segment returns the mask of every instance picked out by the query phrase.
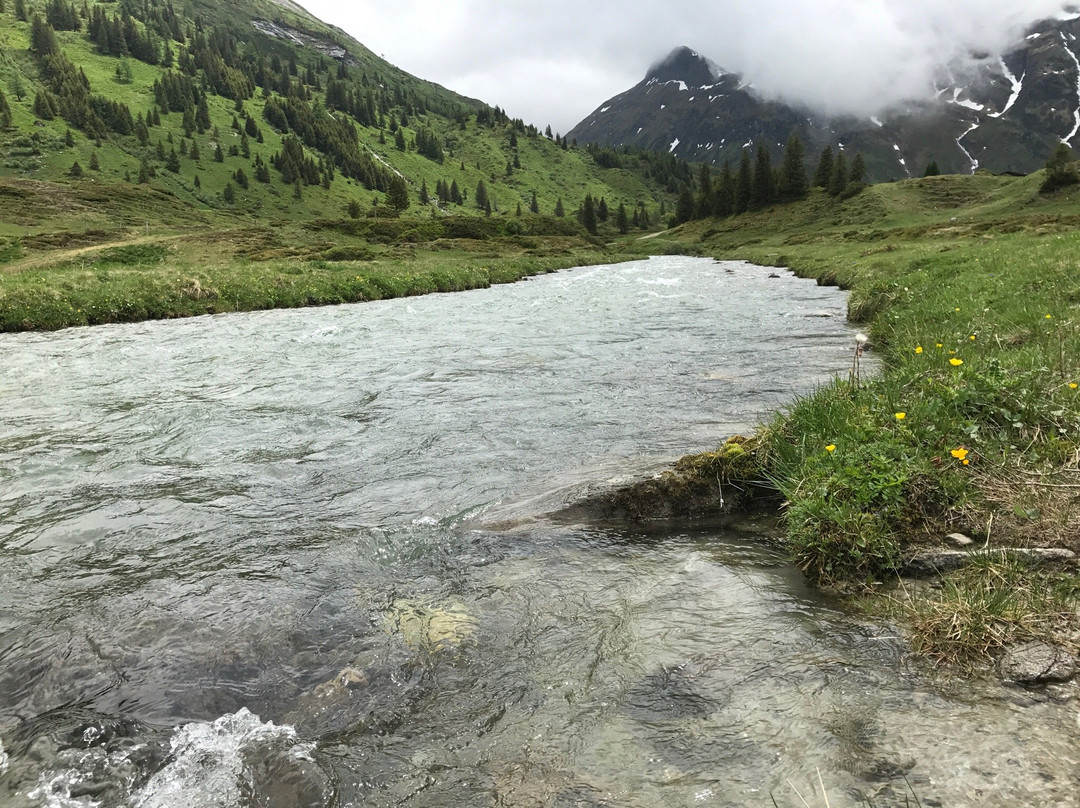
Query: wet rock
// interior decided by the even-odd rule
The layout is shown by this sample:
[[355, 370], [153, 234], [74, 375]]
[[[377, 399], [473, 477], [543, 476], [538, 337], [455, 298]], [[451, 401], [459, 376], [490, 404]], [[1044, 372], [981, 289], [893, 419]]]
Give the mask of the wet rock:
[[949, 534], [945, 538], [945, 542], [955, 547], [962, 548], [969, 547], [974, 544], [974, 540], [962, 533], [957, 532]]
[[1022, 557], [1033, 563], [1064, 562], [1073, 562], [1076, 558], [1076, 554], [1068, 550], [1053, 548], [1001, 548], [990, 550], [963, 551], [955, 550], [931, 551], [919, 554], [908, 560], [901, 570], [902, 575], [914, 577], [932, 576], [961, 569], [977, 558], [991, 558]]
[[1076, 672], [1076, 660], [1059, 648], [1043, 642], [1030, 642], [1010, 648], [1002, 658], [999, 664], [999, 671], [1004, 680], [1024, 685], [1031, 685], [1052, 682], [1064, 682], [1072, 678]]

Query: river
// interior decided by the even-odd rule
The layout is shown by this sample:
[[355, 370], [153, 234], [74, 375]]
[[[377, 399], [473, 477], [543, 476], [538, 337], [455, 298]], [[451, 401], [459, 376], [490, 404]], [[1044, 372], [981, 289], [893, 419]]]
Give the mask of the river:
[[579, 485], [715, 446], [847, 368], [854, 343], [842, 292], [749, 264], [669, 257], [561, 272], [491, 289], [339, 307], [251, 313], [0, 337], [0, 805], [73, 807], [400, 806], [717, 806], [876, 805], [1077, 805], [1080, 737], [1073, 689], [1026, 690], [952, 682], [909, 658], [895, 628], [863, 619], [808, 587], [775, 546], [770, 521], [664, 523], [645, 527], [549, 523], [543, 508]]

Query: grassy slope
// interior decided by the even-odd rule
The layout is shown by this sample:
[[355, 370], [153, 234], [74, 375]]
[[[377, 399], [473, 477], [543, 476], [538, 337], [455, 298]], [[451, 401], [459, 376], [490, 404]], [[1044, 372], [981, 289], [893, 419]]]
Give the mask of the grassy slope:
[[[799, 274], [851, 289], [849, 317], [864, 326], [885, 367], [881, 376], [859, 386], [841, 380], [798, 402], [764, 428], [760, 457], [785, 498], [788, 537], [794, 558], [818, 582], [872, 584], [890, 579], [906, 557], [957, 529], [992, 547], [1034, 546], [1080, 549], [1080, 276], [1079, 188], [1044, 198], [1037, 193], [1040, 178], [979, 177], [949, 176], [877, 186], [842, 204], [817, 193], [807, 201], [725, 221], [695, 222], [663, 237], [713, 255], [793, 268]], [[1076, 621], [1080, 578], [1023, 571], [1010, 562], [983, 566], [950, 579], [936, 597], [908, 602], [920, 647], [938, 658], [960, 660], [991, 653], [1015, 637], [1051, 635]]]
[[[29, 23], [15, 21], [10, 5], [0, 16], [0, 74], [13, 114], [13, 127], [0, 133], [0, 329], [52, 328], [91, 322], [185, 315], [228, 308], [257, 308], [349, 300], [443, 288], [461, 288], [563, 265], [607, 260], [607, 254], [579, 228], [573, 238], [555, 223], [524, 217], [526, 238], [485, 238], [482, 248], [467, 240], [432, 245], [407, 235], [395, 246], [384, 239], [351, 238], [311, 223], [342, 218], [348, 202], [357, 200], [365, 214], [373, 212], [383, 196], [339, 175], [329, 187], [306, 186], [299, 200], [273, 169], [270, 184], [255, 183], [252, 163], [257, 153], [266, 161], [280, 149], [281, 136], [262, 119], [262, 92], [244, 102], [263, 133], [263, 144], [251, 139], [251, 157], [229, 156], [214, 162], [215, 130], [225, 151], [240, 140], [232, 128], [234, 102], [211, 94], [208, 98], [213, 127], [207, 133], [193, 135], [201, 153], [197, 161], [182, 156], [178, 175], [166, 170], [155, 146], [179, 149], [183, 135], [181, 113], [165, 113], [144, 147], [134, 137], [114, 137], [97, 143], [72, 129], [73, 146], [64, 143], [69, 126], [62, 120], [38, 121], [30, 109], [40, 83], [36, 61], [28, 51]], [[357, 125], [360, 143], [408, 181], [411, 205], [402, 218], [420, 223], [435, 218], [483, 215], [470, 200], [483, 179], [497, 208], [494, 218], [507, 223], [520, 207], [527, 212], [534, 190], [542, 212], [550, 215], [560, 197], [570, 214], [587, 193], [606, 198], [610, 205], [646, 203], [657, 220], [659, 200], [672, 201], [655, 184], [628, 170], [599, 168], [586, 152], [564, 150], [545, 138], [519, 134], [516, 153], [522, 168], [506, 173], [515, 156], [508, 126], [480, 126], [470, 119], [464, 131], [452, 120], [432, 112], [412, 116], [404, 131], [411, 142], [419, 126], [430, 128], [445, 140], [446, 160], [440, 165], [412, 151], [397, 151], [391, 133]], [[272, 3], [255, 0], [241, 4], [194, 3], [206, 20], [249, 32], [249, 18], [276, 19], [345, 46], [359, 63], [351, 70], [389, 78], [440, 108], [477, 109], [481, 104], [400, 72], [337, 30]], [[57, 32], [64, 53], [85, 72], [94, 91], [127, 104], [134, 115], [153, 109], [152, 86], [163, 70], [129, 59], [134, 81], [120, 84], [115, 75], [118, 60], [97, 54], [83, 32]], [[469, 199], [463, 206], [421, 205], [418, 192], [424, 183], [433, 199], [438, 180], [455, 181]], [[285, 60], [292, 53], [301, 66], [321, 60], [313, 51], [268, 38], [262, 45]], [[334, 261], [332, 267], [314, 266], [335, 245], [350, 247], [362, 261]], [[240, 167], [251, 181], [248, 190], [235, 186], [236, 203], [226, 204], [221, 193]], [[145, 158], [157, 171], [148, 186], [133, 183]], [[153, 250], [108, 252], [113, 248], [149, 242]], [[81, 180], [68, 176], [75, 161], [84, 169]], [[371, 286], [372, 273], [398, 278]], [[10, 89], [17, 82], [26, 90], [20, 101]], [[305, 275], [304, 293], [297, 291], [296, 277]], [[555, 256], [545, 263], [536, 258], [537, 251]], [[515, 270], [510, 265], [523, 255], [529, 259]], [[94, 154], [101, 169], [89, 170]]]

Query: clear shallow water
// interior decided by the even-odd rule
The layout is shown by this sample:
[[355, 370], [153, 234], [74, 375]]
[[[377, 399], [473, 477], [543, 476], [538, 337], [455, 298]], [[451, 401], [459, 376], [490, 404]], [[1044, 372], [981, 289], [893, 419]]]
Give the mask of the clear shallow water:
[[848, 366], [852, 341], [840, 292], [749, 265], [667, 258], [610, 267], [578, 269], [496, 289], [335, 308], [258, 313], [2, 338], [0, 381], [0, 805], [25, 806], [448, 805], [762, 805], [824, 802], [811, 794], [819, 769], [834, 807], [874, 794], [877, 805], [902, 804], [908, 782], [925, 805], [1079, 804], [1077, 710], [1066, 691], [1038, 695], [944, 687], [907, 662], [893, 631], [857, 620], [804, 586], [800, 576], [760, 539], [761, 525], [670, 525], [647, 531], [526, 521], [510, 532], [487, 527], [489, 514], [536, 516], [534, 495], [712, 445]]

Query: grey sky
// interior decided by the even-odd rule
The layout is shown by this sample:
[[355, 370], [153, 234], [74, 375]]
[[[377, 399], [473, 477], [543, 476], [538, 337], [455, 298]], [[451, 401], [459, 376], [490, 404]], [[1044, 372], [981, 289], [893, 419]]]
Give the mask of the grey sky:
[[961, 70], [970, 51], [998, 54], [1016, 42], [1027, 23], [1060, 13], [1068, 5], [1060, 0], [689, 0], [677, 4], [631, 0], [552, 0], [529, 3], [500, 0], [300, 0], [318, 18], [337, 25], [389, 61], [418, 76], [505, 109], [513, 117], [564, 133], [608, 98], [640, 82], [649, 65], [678, 45], [688, 45], [732, 72], [741, 72], [761, 94], [836, 112], [872, 113], [900, 100], [929, 96], [935, 68], [946, 62]]

